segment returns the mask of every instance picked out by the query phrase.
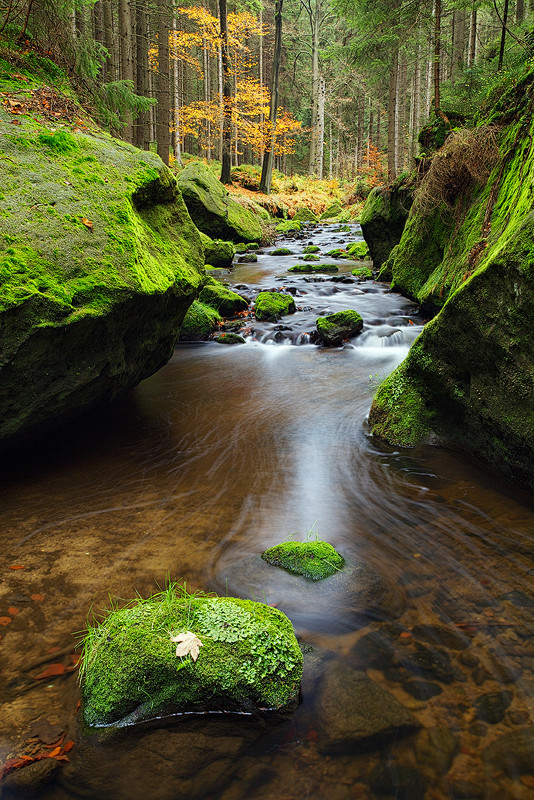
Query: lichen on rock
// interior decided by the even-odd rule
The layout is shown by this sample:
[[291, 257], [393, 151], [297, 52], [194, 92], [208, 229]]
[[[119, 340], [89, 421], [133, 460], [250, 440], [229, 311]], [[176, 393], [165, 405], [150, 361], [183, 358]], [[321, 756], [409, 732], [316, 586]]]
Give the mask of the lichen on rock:
[[[302, 670], [302, 655], [289, 620], [281, 611], [257, 602], [228, 597], [214, 597], [188, 593], [185, 588], [171, 585], [165, 591], [147, 600], [138, 599], [123, 608], [110, 611], [100, 625], [90, 626], [84, 639], [81, 673], [84, 721], [88, 726], [124, 725], [164, 715], [189, 711], [291, 711], [297, 706]], [[201, 644], [192, 655], [177, 657], [175, 641], [187, 633]]]

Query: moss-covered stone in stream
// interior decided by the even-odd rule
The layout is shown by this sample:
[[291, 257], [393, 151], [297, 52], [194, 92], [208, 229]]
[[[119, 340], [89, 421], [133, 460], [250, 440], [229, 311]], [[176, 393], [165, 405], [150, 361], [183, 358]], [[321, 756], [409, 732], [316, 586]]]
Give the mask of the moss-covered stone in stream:
[[320, 261], [320, 257], [316, 255], [311, 253], [308, 253], [303, 256], [303, 260], [307, 262], [313, 262]]
[[208, 236], [238, 242], [259, 242], [262, 238], [262, 228], [259, 218], [249, 210], [243, 207], [231, 196], [226, 188], [215, 177], [209, 167], [201, 162], [190, 162], [178, 175], [178, 184], [189, 212], [197, 228]]
[[[410, 446], [429, 440], [445, 443], [468, 452], [515, 481], [534, 489], [534, 341], [532, 335], [534, 323], [534, 220], [530, 187], [534, 180], [534, 157], [530, 145], [534, 130], [529, 99], [524, 116], [506, 129], [499, 162], [484, 189], [473, 188], [462, 200], [462, 214], [458, 219], [443, 217], [443, 207], [437, 207], [424, 214], [415, 210], [398, 249], [404, 262], [420, 245], [425, 249], [411, 278], [412, 295], [432, 299], [437, 306], [440, 290], [446, 302], [417, 339], [405, 361], [382, 384], [374, 400], [369, 419], [373, 432], [393, 443]], [[424, 261], [426, 270], [416, 269]], [[427, 230], [426, 240], [419, 231]], [[436, 288], [428, 293], [431, 282]]]
[[255, 302], [254, 313], [256, 318], [260, 321], [274, 321], [287, 314], [294, 313], [296, 309], [295, 303], [292, 295], [284, 293], [266, 291], [262, 291], [258, 295]]
[[276, 227], [276, 231], [280, 233], [288, 233], [293, 231], [297, 232], [302, 230], [302, 226], [300, 222], [292, 220], [288, 220], [278, 224]]
[[320, 252], [320, 248], [317, 246], [312, 244], [305, 247], [304, 246], [303, 252], [306, 254], [312, 254]]
[[376, 270], [386, 261], [393, 247], [399, 243], [413, 200], [413, 185], [409, 179], [402, 178], [389, 187], [375, 187], [370, 193], [364, 205], [360, 220], [361, 229]]
[[[189, 711], [235, 711], [256, 712], [268, 710], [291, 711], [297, 706], [302, 672], [302, 656], [290, 622], [282, 612], [264, 604], [247, 600], [189, 595], [172, 587], [148, 600], [139, 600], [127, 607], [109, 612], [102, 624], [89, 630], [84, 640], [81, 675], [84, 719], [88, 726], [123, 724]], [[171, 640], [189, 632], [198, 638], [198, 657], [176, 655], [177, 644]]]
[[274, 256], [287, 256], [294, 255], [293, 251], [290, 249], [286, 247], [279, 247], [281, 248], [277, 248], [269, 253], [269, 255]]
[[370, 254], [368, 246], [365, 241], [359, 241], [361, 242], [356, 242], [347, 247], [347, 253], [352, 257], [356, 259], [364, 260], [370, 258]]
[[207, 281], [198, 298], [201, 303], [214, 309], [223, 317], [232, 316], [248, 308], [248, 302], [245, 298], [229, 289], [214, 278], [209, 278]]
[[210, 335], [217, 329], [222, 321], [222, 317], [217, 310], [197, 300], [195, 300], [188, 310], [183, 321], [180, 332], [180, 341], [199, 341], [208, 339]]
[[320, 216], [320, 220], [322, 221], [335, 218], [339, 216], [343, 210], [341, 206], [337, 201], [328, 207]]
[[287, 272], [306, 273], [334, 273], [339, 271], [339, 267], [334, 264], [303, 263], [305, 264], [298, 264], [288, 268]]
[[356, 311], [350, 309], [319, 318], [315, 321], [321, 343], [328, 346], [338, 346], [350, 338], [359, 334], [363, 327], [363, 319]]
[[301, 222], [308, 222], [317, 223], [318, 219], [315, 213], [307, 207], [303, 206], [302, 207], [298, 207], [293, 217], [294, 220]]
[[201, 243], [176, 186], [175, 178], [155, 154], [143, 152], [94, 128], [93, 133], [67, 130], [55, 123], [56, 131], [28, 116], [19, 115], [16, 129], [8, 112], [0, 109], [0, 135], [2, 139], [0, 214], [0, 438], [11, 437], [98, 403], [111, 400], [163, 366], [171, 355], [185, 314], [204, 278]]
[[245, 344], [245, 339], [241, 335], [231, 332], [225, 332], [216, 337], [215, 337], [214, 341], [221, 344]]
[[362, 279], [373, 279], [373, 273], [371, 269], [367, 267], [359, 267], [351, 270], [351, 274], [356, 277]]
[[214, 240], [200, 231], [200, 236], [204, 249], [204, 256], [205, 264], [217, 268], [227, 268], [231, 268], [234, 255], [234, 247], [233, 243], [220, 240]]
[[334, 574], [343, 568], [345, 562], [343, 557], [327, 542], [318, 539], [305, 542], [285, 542], [270, 548], [262, 553], [262, 559], [273, 565], [280, 567], [292, 573], [300, 575], [311, 580], [321, 580]]

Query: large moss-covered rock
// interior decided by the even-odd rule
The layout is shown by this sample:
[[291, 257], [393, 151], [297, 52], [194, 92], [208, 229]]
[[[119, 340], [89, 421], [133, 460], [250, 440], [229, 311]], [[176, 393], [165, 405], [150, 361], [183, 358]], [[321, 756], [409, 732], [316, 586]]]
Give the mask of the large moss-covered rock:
[[361, 229], [375, 267], [378, 269], [387, 259], [393, 247], [399, 243], [413, 199], [413, 187], [409, 181], [400, 181], [388, 187], [377, 187], [372, 190], [365, 202], [360, 220]]
[[338, 346], [350, 338], [359, 334], [363, 327], [363, 319], [356, 311], [349, 309], [323, 317], [319, 317], [316, 322], [317, 329], [321, 343], [328, 346]]
[[204, 256], [205, 264], [217, 268], [227, 268], [231, 268], [234, 255], [234, 246], [232, 242], [212, 239], [204, 233], [200, 232], [201, 241], [204, 247]]
[[[394, 443], [409, 446], [429, 440], [447, 443], [471, 453], [514, 480], [534, 488], [534, 341], [532, 335], [534, 323], [534, 216], [529, 186], [534, 180], [534, 156], [529, 148], [533, 129], [528, 87], [534, 82], [532, 73], [518, 92], [524, 103], [524, 117], [507, 129], [499, 160], [485, 188], [474, 187], [462, 197], [461, 220], [446, 225], [440, 205], [410, 221], [401, 244], [403, 250], [412, 252], [418, 242], [424, 246], [428, 272], [413, 273], [414, 290], [423, 291], [429, 272], [449, 286], [447, 302], [416, 340], [406, 360], [381, 385], [374, 401], [369, 420], [374, 433]], [[428, 233], [426, 243], [418, 232], [424, 227]]]
[[192, 596], [171, 585], [166, 591], [148, 600], [139, 600], [124, 608], [110, 612], [102, 624], [90, 629], [84, 640], [81, 672], [84, 721], [91, 726], [130, 723], [174, 713], [190, 711], [252, 711], [266, 710], [289, 711], [297, 706], [302, 670], [302, 655], [289, 620], [281, 611], [261, 603], [228, 597]]
[[334, 264], [324, 264], [310, 263], [297, 264], [287, 269], [288, 272], [305, 273], [335, 273], [339, 271], [339, 267]]
[[229, 289], [214, 278], [209, 278], [201, 292], [198, 299], [202, 303], [214, 309], [221, 315], [225, 317], [234, 315], [248, 308], [248, 302], [245, 298]]
[[260, 321], [275, 321], [281, 316], [295, 312], [296, 308], [292, 295], [278, 292], [263, 291], [258, 294], [255, 303], [254, 311], [256, 319]]
[[242, 207], [229, 193], [227, 189], [215, 177], [207, 165], [200, 162], [190, 162], [178, 176], [178, 184], [189, 212], [198, 229], [209, 236], [237, 242], [256, 242], [262, 240], [262, 229], [258, 217], [251, 211]]
[[222, 317], [217, 310], [197, 300], [195, 300], [188, 310], [182, 324], [180, 332], [180, 341], [200, 341], [208, 339], [210, 335], [217, 329], [222, 321]]
[[204, 278], [201, 241], [192, 223], [173, 176], [156, 155], [143, 152], [96, 129], [92, 133], [66, 130], [56, 122], [53, 129], [22, 115], [16, 128], [6, 110], [0, 110], [0, 136], [3, 142], [0, 175], [0, 438], [10, 437], [118, 396], [164, 365], [171, 355], [185, 314]]
[[294, 220], [302, 222], [310, 222], [315, 223], [319, 220], [316, 215], [312, 210], [305, 206], [300, 206], [302, 207], [298, 207], [293, 217]]

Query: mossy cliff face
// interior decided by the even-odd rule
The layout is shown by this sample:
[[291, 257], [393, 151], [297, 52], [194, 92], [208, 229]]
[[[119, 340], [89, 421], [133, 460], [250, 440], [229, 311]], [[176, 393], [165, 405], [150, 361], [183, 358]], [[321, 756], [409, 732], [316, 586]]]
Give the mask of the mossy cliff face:
[[408, 182], [400, 181], [388, 187], [376, 187], [370, 193], [364, 205], [360, 221], [362, 232], [368, 247], [375, 268], [379, 269], [388, 258], [392, 250], [400, 241], [413, 199], [413, 186]]
[[423, 236], [413, 234], [426, 226], [428, 240], [438, 228], [446, 253], [440, 257], [436, 242], [428, 241], [424, 252], [428, 261], [427, 274], [413, 270], [413, 295], [425, 290], [429, 274], [446, 276], [448, 289], [443, 307], [415, 342], [406, 360], [383, 382], [373, 402], [369, 420], [374, 433], [396, 444], [409, 446], [434, 438], [469, 452], [512, 479], [534, 489], [534, 337], [534, 213], [530, 187], [534, 181], [534, 155], [532, 147], [531, 79], [524, 87], [525, 108], [504, 131], [499, 160], [485, 187], [473, 189], [461, 222], [446, 224], [439, 206], [427, 217], [412, 218], [398, 250], [414, 252], [417, 242], [423, 246]]
[[2, 149], [0, 172], [0, 438], [10, 437], [100, 402], [109, 401], [161, 367], [170, 358], [184, 316], [204, 277], [201, 242], [178, 191], [174, 177], [155, 155], [142, 152], [99, 131], [51, 130], [30, 117], [19, 116], [17, 128], [3, 110], [0, 114]]
[[209, 168], [200, 162], [190, 162], [178, 176], [178, 183], [189, 212], [198, 229], [210, 237], [237, 242], [259, 242], [262, 238], [262, 228], [258, 217], [248, 209], [244, 208], [232, 198], [225, 187], [215, 177]]
[[[289, 620], [281, 611], [258, 602], [229, 598], [189, 596], [170, 587], [160, 595], [111, 612], [100, 626], [90, 629], [85, 639], [81, 670], [84, 721], [90, 726], [129, 723], [185, 711], [255, 711], [266, 710], [289, 711], [297, 706], [302, 674], [302, 655]], [[189, 635], [192, 649], [180, 647], [180, 638]]]

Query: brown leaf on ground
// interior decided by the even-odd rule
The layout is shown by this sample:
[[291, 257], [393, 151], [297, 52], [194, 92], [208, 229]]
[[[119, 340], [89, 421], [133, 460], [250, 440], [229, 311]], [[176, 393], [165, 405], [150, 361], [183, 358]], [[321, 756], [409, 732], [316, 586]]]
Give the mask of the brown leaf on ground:
[[43, 679], [55, 676], [63, 675], [66, 670], [65, 666], [61, 663], [52, 663], [41, 673], [35, 676], [34, 675], [35, 680]]
[[8, 568], [12, 570], [17, 570], [24, 569], [26, 568], [22, 565], [16, 564], [17, 565], [12, 565], [8, 567]]
[[10, 607], [9, 609], [8, 607], [8, 614], [12, 615], [10, 616], [15, 616], [19, 613], [19, 609], [14, 607]]
[[44, 601], [45, 598], [44, 595], [40, 594], [32, 594], [31, 596], [31, 600], [35, 602], [40, 602]]
[[1, 616], [0, 619], [0, 625], [5, 626], [9, 625], [12, 621], [10, 617], [6, 616]]
[[86, 217], [82, 217], [81, 221], [83, 225], [91, 231], [93, 230], [93, 222], [87, 218]]

